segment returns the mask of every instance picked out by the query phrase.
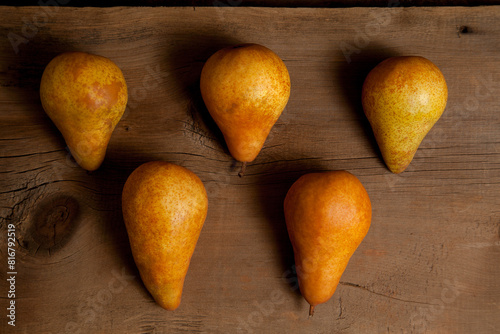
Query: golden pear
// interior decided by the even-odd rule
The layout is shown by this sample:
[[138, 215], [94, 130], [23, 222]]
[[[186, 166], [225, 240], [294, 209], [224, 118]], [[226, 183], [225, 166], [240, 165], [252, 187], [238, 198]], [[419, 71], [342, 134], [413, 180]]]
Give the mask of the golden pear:
[[168, 310], [174, 310], [180, 305], [185, 277], [196, 245], [207, 214], [208, 201], [205, 188], [201, 180], [191, 171], [183, 167], [167, 162], [155, 161], [143, 164], [133, 171], [126, 181], [122, 194], [122, 205], [123, 215], [134, 259], [139, 270], [142, 281], [157, 303], [162, 307]]
[[364, 111], [370, 123], [384, 160], [389, 169], [394, 173], [400, 173], [405, 170], [412, 160], [422, 140], [441, 116], [446, 106], [448, 93], [447, 86], [443, 74], [432, 62], [425, 58], [417, 56], [405, 56], [388, 58], [379, 64], [370, 72], [365, 80], [362, 90], [362, 103]]
[[96, 170], [102, 164], [112, 132], [125, 111], [128, 97], [127, 86], [123, 74], [116, 64], [107, 58], [100, 56], [82, 52], [66, 52], [57, 56], [46, 66], [41, 80], [40, 91], [41, 102], [45, 111], [62, 134], [76, 162], [83, 168], [89, 171]]
[[370, 199], [365, 189], [359, 180], [349, 172], [343, 171], [328, 171], [330, 172], [312, 173], [303, 175], [292, 185], [287, 194], [284, 203], [284, 211], [288, 233], [293, 247], [297, 274], [300, 290], [303, 296], [310, 305], [309, 315], [312, 316], [316, 306], [329, 300], [335, 291], [351, 257], [364, 238], [370, 228], [372, 212]]
[[200, 80], [200, 88], [203, 99], [208, 110], [222, 132], [231, 154], [235, 159], [244, 163], [253, 161], [261, 150], [270, 131], [278, 119], [287, 104], [290, 94], [290, 79], [288, 71], [282, 60], [271, 50], [261, 45], [255, 44], [243, 44], [222, 49], [211, 56], [204, 65]]

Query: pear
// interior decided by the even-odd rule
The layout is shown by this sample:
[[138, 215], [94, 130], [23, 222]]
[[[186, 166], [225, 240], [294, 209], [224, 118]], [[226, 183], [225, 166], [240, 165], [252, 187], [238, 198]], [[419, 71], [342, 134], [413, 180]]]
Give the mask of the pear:
[[292, 185], [287, 194], [284, 203], [284, 210], [287, 229], [293, 248], [297, 274], [300, 290], [303, 296], [310, 305], [309, 315], [312, 316], [316, 306], [329, 300], [334, 293], [342, 275], [351, 257], [364, 238], [370, 228], [372, 212], [370, 199], [364, 187], [356, 177], [347, 171], [330, 171], [326, 172], [305, 174]]
[[134, 260], [139, 270], [142, 281], [157, 303], [162, 307], [168, 310], [174, 310], [180, 305], [185, 276], [207, 214], [208, 201], [205, 188], [201, 180], [191, 171], [183, 167], [168, 162], [154, 161], [143, 164], [131, 173], [124, 186], [122, 194], [122, 210]]
[[362, 103], [365, 114], [370, 123], [384, 160], [390, 171], [397, 174], [405, 170], [412, 160], [420, 144], [426, 135], [441, 116], [446, 106], [448, 93], [445, 79], [439, 68], [426, 58], [415, 56], [390, 57], [377, 65], [366, 77], [362, 90]]
[[40, 88], [40, 97], [43, 108], [62, 134], [75, 161], [83, 168], [89, 171], [96, 170], [102, 164], [112, 132], [125, 111], [128, 97], [127, 86], [123, 74], [116, 64], [107, 58], [100, 56], [82, 52], [66, 52], [57, 56], [49, 62], [43, 73]]
[[200, 81], [201, 94], [208, 110], [223, 134], [230, 153], [237, 160], [243, 163], [242, 172], [248, 162], [253, 161], [261, 150], [270, 131], [280, 116], [288, 101], [290, 94], [290, 79], [288, 71], [282, 60], [271, 50], [261, 45], [255, 44], [243, 44], [225, 48], [218, 51], [207, 60], [202, 70]]

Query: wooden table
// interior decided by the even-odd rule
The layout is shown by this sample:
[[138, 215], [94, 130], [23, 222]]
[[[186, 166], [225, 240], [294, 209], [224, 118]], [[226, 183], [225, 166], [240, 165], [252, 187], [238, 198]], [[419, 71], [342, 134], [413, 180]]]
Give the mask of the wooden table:
[[[166, 6], [175, 7], [179, 6], [202, 7], [212, 6], [219, 7], [229, 6], [230, 7], [242, 6], [259, 7], [316, 7], [323, 8], [328, 7], [333, 8], [356, 7], [386, 7], [390, 4], [398, 3], [398, 6], [404, 7], [421, 6], [470, 6], [493, 5], [500, 5], [500, 0], [41, 0], [43, 5], [44, 4], [53, 5], [55, 1], [62, 6], [75, 7], [102, 7], [125, 6]], [[39, 6], [40, 0], [2, 0], [2, 5], [19, 6]]]
[[[405, 8], [287, 9], [241, 7], [185, 8], [78, 8], [0, 7], [0, 180], [1, 332], [38, 333], [394, 333], [492, 333], [500, 329], [500, 114], [500, 6], [465, 8]], [[172, 313], [157, 306], [141, 282], [132, 258], [121, 212], [121, 190], [128, 175], [142, 163], [152, 160], [165, 160], [190, 168], [204, 181], [209, 197], [209, 212], [187, 275], [181, 306]], [[282, 206], [287, 189], [302, 173], [346, 169], [360, 178], [371, 198], [373, 209], [372, 228], [351, 260], [331, 301], [318, 306], [314, 318], [307, 320], [308, 305], [297, 290], [292, 251], [285, 225]], [[285, 61], [292, 79], [291, 99], [257, 159], [249, 166], [243, 179], [237, 176], [239, 165], [230, 157], [221, 134], [205, 108], [199, 92], [199, 74], [206, 59], [219, 48], [242, 42], [260, 43], [274, 50]], [[122, 68], [130, 91], [128, 108], [112, 137], [103, 166], [91, 174], [75, 165], [59, 132], [42, 110], [38, 93], [40, 78], [46, 64], [58, 53], [71, 50], [87, 51], [111, 58]], [[360, 89], [365, 76], [379, 61], [394, 55], [421, 55], [433, 61], [444, 72], [449, 88], [449, 102], [442, 117], [426, 137], [408, 170], [399, 175], [391, 174], [384, 165], [360, 102]], [[8, 289], [7, 234], [9, 223], [15, 226], [15, 284], [16, 328], [7, 325]]]

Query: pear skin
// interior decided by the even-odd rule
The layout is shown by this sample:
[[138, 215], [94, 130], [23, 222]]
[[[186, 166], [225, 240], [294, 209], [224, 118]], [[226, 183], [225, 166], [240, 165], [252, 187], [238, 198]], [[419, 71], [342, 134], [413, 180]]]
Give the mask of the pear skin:
[[261, 150], [270, 131], [280, 116], [288, 101], [290, 94], [290, 79], [288, 71], [282, 60], [272, 50], [257, 44], [243, 44], [222, 49], [211, 56], [204, 65], [201, 75], [200, 82], [201, 93], [206, 106], [211, 115], [222, 132], [231, 155], [237, 160], [245, 163], [253, 161]]
[[180, 305], [185, 277], [196, 245], [207, 214], [208, 202], [206, 191], [202, 181], [191, 171], [183, 167], [167, 162], [155, 161], [143, 164], [133, 171], [126, 181], [122, 194], [122, 207], [124, 220], [130, 243], [133, 256], [143, 282], [145, 286], [159, 305], [168, 310], [174, 310]]
[[55, 57], [46, 67], [42, 76], [40, 88], [40, 95], [43, 108], [62, 134], [76, 162], [83, 168], [89, 171], [96, 170], [102, 164], [112, 132], [125, 111], [128, 97], [127, 86], [123, 74], [116, 64], [107, 58], [100, 56], [82, 52], [66, 52]]
[[288, 233], [293, 247], [297, 274], [300, 290], [303, 296], [310, 305], [310, 317], [316, 306], [329, 300], [334, 293], [351, 257], [364, 238], [370, 228], [372, 212], [370, 199], [365, 189], [359, 180], [349, 172], [343, 171], [331, 171], [327, 172], [305, 174], [292, 185], [287, 194], [284, 203], [284, 211]]
[[439, 68], [426, 58], [415, 56], [405, 56], [388, 58], [379, 64], [370, 72], [365, 80], [362, 90], [362, 103], [365, 114], [369, 121], [387, 167], [394, 173], [400, 173], [406, 169], [412, 160], [421, 142], [443, 113], [447, 102], [448, 92], [445, 79]]

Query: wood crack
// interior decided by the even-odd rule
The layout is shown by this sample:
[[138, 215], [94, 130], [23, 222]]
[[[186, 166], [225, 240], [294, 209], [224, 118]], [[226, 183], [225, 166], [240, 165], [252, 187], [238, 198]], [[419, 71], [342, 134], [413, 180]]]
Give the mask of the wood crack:
[[6, 191], [0, 192], [0, 194], [4, 194], [11, 193], [19, 191], [28, 189], [26, 184], [25, 186], [21, 188], [13, 189]]
[[[172, 154], [187, 155], [196, 157], [200, 157], [209, 160], [214, 161], [221, 162], [225, 163], [226, 161], [227, 160], [223, 160], [211, 158], [204, 155], [194, 153], [184, 152], [168, 152], [166, 153]], [[210, 147], [212, 150], [213, 148]], [[206, 146], [208, 147], [210, 146]]]
[[47, 167], [45, 166], [40, 166], [42, 167], [38, 167], [30, 169], [23, 171], [18, 171], [16, 172], [12, 171], [10, 172], [14, 172], [14, 174], [21, 174], [34, 171], [41, 169], [43, 169]]
[[17, 203], [12, 206], [11, 211], [6, 217], [0, 217], [3, 221], [11, 221], [15, 213], [17, 208], [23, 204], [23, 203], [27, 201], [32, 197], [29, 195]]
[[337, 320], [343, 319], [346, 318], [342, 316], [343, 313], [342, 300], [339, 296], [339, 312]]
[[369, 289], [366, 287], [353, 283], [347, 282], [342, 282], [342, 281], [338, 283], [345, 286], [348, 286], [361, 289], [363, 290], [379, 296], [395, 300], [407, 303], [411, 303], [427, 305], [435, 305], [435, 304], [423, 302], [408, 300], [398, 298], [387, 295], [373, 291]]
[[39, 152], [24, 154], [20, 155], [6, 156], [0, 156], [0, 159], [6, 158], [4, 159], [11, 158], [16, 158], [27, 157], [36, 155], [47, 154], [53, 153], [61, 151], [65, 151], [65, 149], [57, 149], [59, 150], [55, 150], [44, 152]]
[[[356, 161], [359, 160], [374, 159], [378, 158], [374, 156], [370, 156], [368, 157], [361, 157], [339, 158], [335, 158], [313, 157], [308, 157], [293, 159], [282, 159], [264, 162], [256, 163], [252, 163], [253, 166], [260, 165], [265, 165], [279, 163], [285, 163], [311, 160], [311, 161], [315, 160], [326, 161], [352, 161], [352, 160]], [[362, 167], [356, 168], [358, 169], [368, 169], [363, 167]], [[372, 168], [373, 167], [368, 167], [368, 168]], [[274, 146], [278, 146], [280, 145], [276, 145]]]
[[24, 187], [16, 189], [9, 190], [4, 192], [0, 192], [0, 194], [4, 194], [8, 193], [15, 192], [23, 190], [30, 191], [46, 185], [58, 182], [61, 182], [65, 180], [54, 180], [56, 181], [51, 181], [42, 183], [38, 185], [36, 185], [30, 188], [26, 185]]

